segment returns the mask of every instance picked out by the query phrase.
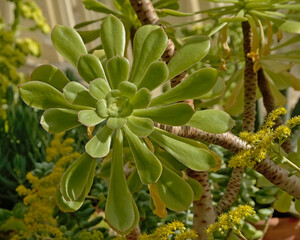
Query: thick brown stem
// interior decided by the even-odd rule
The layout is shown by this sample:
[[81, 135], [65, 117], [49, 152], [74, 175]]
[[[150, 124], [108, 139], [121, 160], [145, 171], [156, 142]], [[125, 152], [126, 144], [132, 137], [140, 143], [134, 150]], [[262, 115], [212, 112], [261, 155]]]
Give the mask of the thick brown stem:
[[[271, 91], [270, 87], [266, 79], [262, 68], [260, 68], [257, 74], [258, 74], [258, 85], [263, 97], [263, 102], [266, 109], [267, 113], [268, 114], [276, 108], [276, 103]], [[283, 149], [288, 153], [292, 152], [293, 151], [293, 147], [291, 142], [290, 139], [287, 139], [282, 145]], [[275, 127], [279, 126], [283, 124], [281, 117], [280, 117], [276, 119], [276, 122]]]
[[199, 182], [200, 182], [203, 188], [203, 194], [200, 200], [194, 201], [193, 204], [194, 213], [193, 216], [193, 228], [196, 232], [198, 235], [198, 240], [206, 240], [207, 238], [207, 234], [206, 236], [205, 230], [207, 227], [215, 222], [215, 213], [212, 204], [212, 198], [209, 183], [208, 173], [206, 172], [197, 172], [190, 169], [188, 169], [188, 175]]
[[[243, 38], [243, 46], [245, 62], [244, 79], [244, 106], [243, 125], [242, 127], [244, 131], [254, 132], [255, 119], [256, 109], [256, 97], [257, 79], [257, 75], [254, 71], [253, 66], [253, 61], [247, 56], [251, 51], [251, 43], [252, 39], [250, 26], [248, 22], [242, 22]], [[217, 214], [220, 214], [231, 206], [235, 200], [238, 194], [244, 170], [243, 168], [235, 168], [232, 172], [232, 174], [224, 194], [216, 206], [216, 210]]]
[[138, 238], [141, 234], [140, 230], [139, 225], [136, 225], [134, 229], [128, 234], [126, 235], [126, 239], [129, 240], [137, 240]]
[[266, 158], [266, 159], [255, 165], [254, 168], [255, 170], [263, 175], [271, 182], [297, 199], [300, 199], [300, 178], [294, 175], [289, 177], [289, 171], [286, 170], [282, 168], [277, 165], [272, 161], [270, 159]]
[[254, 130], [255, 119], [256, 109], [256, 99], [257, 79], [257, 75], [254, 71], [253, 67], [253, 63], [252, 59], [248, 57], [248, 55], [251, 51], [251, 42], [252, 38], [251, 35], [251, 31], [249, 23], [247, 21], [243, 22], [242, 21], [243, 38], [244, 40], [243, 45], [245, 62], [244, 79], [244, 105], [243, 126], [243, 130], [246, 131], [253, 132]]
[[228, 183], [225, 191], [222, 197], [215, 208], [216, 214], [218, 215], [222, 214], [225, 210], [229, 208], [235, 200], [240, 188], [240, 185], [242, 178], [244, 170], [243, 168], [234, 168], [230, 179]]
[[159, 20], [159, 19], [153, 6], [150, 0], [130, 0], [130, 2], [139, 19], [142, 24], [142, 25], [151, 24], [157, 24]]

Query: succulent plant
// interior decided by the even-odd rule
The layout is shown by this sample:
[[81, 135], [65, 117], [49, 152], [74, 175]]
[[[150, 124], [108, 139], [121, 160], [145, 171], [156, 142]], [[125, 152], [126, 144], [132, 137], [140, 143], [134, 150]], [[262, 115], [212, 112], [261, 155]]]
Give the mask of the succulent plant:
[[[20, 94], [25, 103], [34, 108], [45, 110], [40, 122], [45, 130], [54, 133], [65, 131], [83, 124], [90, 128], [96, 126], [95, 134], [85, 146], [85, 153], [67, 169], [62, 178], [56, 197], [57, 205], [64, 211], [74, 211], [80, 208], [92, 185], [97, 158], [105, 157], [112, 148], [109, 192], [106, 207], [106, 220], [113, 229], [122, 234], [128, 233], [139, 222], [139, 213], [127, 184], [123, 169], [123, 144], [125, 135], [132, 153], [136, 170], [132, 173], [137, 175], [136, 179], [144, 184], [151, 185], [155, 184], [155, 188], [161, 200], [168, 208], [176, 211], [187, 209], [195, 197], [200, 197], [197, 189], [202, 187], [195, 181], [186, 181], [182, 178], [180, 170], [188, 168], [199, 171], [204, 171], [216, 168], [218, 157], [203, 144], [195, 141], [179, 137], [155, 127], [154, 122], [174, 126], [188, 125], [217, 133], [226, 132], [234, 125], [233, 120], [226, 113], [216, 110], [194, 111], [190, 105], [181, 101], [200, 97], [212, 89], [217, 79], [217, 71], [211, 68], [202, 69], [192, 74], [174, 88], [155, 97], [151, 96], [152, 91], [202, 59], [209, 52], [209, 39], [201, 36], [194, 37], [188, 40], [167, 65], [159, 59], [166, 48], [168, 40], [166, 33], [158, 26], [149, 25], [141, 27], [136, 33], [133, 43], [133, 61], [131, 67], [129, 60], [124, 56], [126, 41], [124, 26], [118, 18], [110, 15], [103, 22], [101, 28], [101, 40], [105, 55], [100, 51], [89, 54], [79, 34], [73, 29], [63, 26], [55, 26], [51, 36], [54, 47], [63, 57], [77, 68], [80, 75], [86, 83], [72, 82], [56, 67], [49, 65], [42, 65], [35, 69], [31, 75], [31, 80], [19, 87]], [[162, 147], [167, 153], [157, 155], [148, 147], [150, 142]], [[100, 62], [99, 53], [103, 56]]]

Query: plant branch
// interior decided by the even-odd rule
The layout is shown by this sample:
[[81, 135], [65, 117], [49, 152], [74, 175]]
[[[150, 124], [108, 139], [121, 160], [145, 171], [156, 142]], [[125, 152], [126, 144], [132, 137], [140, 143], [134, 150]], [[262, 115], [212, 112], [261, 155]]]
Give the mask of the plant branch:
[[193, 228], [198, 231], [197, 232], [198, 236], [198, 240], [208, 240], [205, 230], [207, 227], [215, 222], [215, 213], [212, 204], [212, 197], [210, 189], [209, 182], [208, 173], [206, 172], [199, 172], [188, 169], [188, 175], [199, 182], [202, 185], [203, 189], [203, 194], [200, 200], [194, 201], [193, 204], [194, 213], [193, 214]]
[[140, 230], [139, 225], [136, 225], [132, 231], [128, 234], [126, 235], [126, 239], [129, 240], [137, 240], [140, 235], [141, 235], [141, 231]]
[[[249, 147], [246, 143], [236, 136], [230, 133], [231, 132], [220, 134], [211, 134], [195, 128], [185, 126], [179, 127], [172, 127], [159, 124], [155, 124], [160, 128], [179, 136], [196, 140], [203, 141], [221, 146], [235, 153], [237, 153]], [[277, 165], [271, 160], [267, 158], [253, 166], [255, 170], [263, 175], [272, 183], [296, 198], [296, 199], [300, 199], [300, 178], [294, 175], [289, 177], [290, 172], [283, 168]]]

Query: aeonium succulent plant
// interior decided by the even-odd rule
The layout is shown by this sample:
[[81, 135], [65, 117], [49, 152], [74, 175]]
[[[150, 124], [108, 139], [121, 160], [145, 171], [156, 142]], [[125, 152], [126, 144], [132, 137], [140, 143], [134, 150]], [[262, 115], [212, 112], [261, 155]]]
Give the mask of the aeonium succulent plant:
[[[142, 27], [136, 32], [133, 44], [133, 62], [131, 67], [128, 59], [124, 57], [126, 41], [124, 27], [120, 20], [113, 16], [108, 16], [103, 22], [101, 28], [101, 41], [106, 57], [101, 61], [95, 54], [88, 54], [80, 35], [73, 29], [63, 26], [55, 26], [51, 35], [53, 44], [57, 51], [67, 60], [77, 68], [86, 85], [76, 82], [72, 82], [56, 67], [49, 65], [42, 65], [34, 70], [29, 81], [19, 87], [20, 94], [25, 103], [34, 108], [45, 110], [41, 120], [42, 125], [48, 132], [57, 133], [82, 125], [89, 127], [96, 127], [95, 133], [85, 147], [85, 153], [67, 169], [62, 178], [56, 197], [57, 204], [64, 211], [75, 211], [81, 206], [92, 185], [97, 158], [105, 157], [112, 147], [112, 156], [109, 191], [106, 206], [106, 220], [113, 229], [122, 234], [129, 233], [139, 220], [139, 213], [127, 184], [123, 169], [123, 144], [125, 135], [132, 153], [136, 170], [133, 172], [142, 183], [152, 186], [152, 192], [157, 192], [155, 200], [163, 202], [168, 208], [176, 211], [187, 209], [195, 198], [199, 196], [200, 185], [192, 181], [185, 181], [181, 176], [181, 170], [188, 168], [199, 171], [210, 170], [217, 166], [218, 157], [202, 143], [176, 136], [154, 127], [154, 122], [174, 126], [188, 125], [216, 133], [226, 132], [234, 125], [233, 120], [226, 113], [216, 110], [195, 111], [187, 104], [179, 101], [201, 97], [212, 89], [217, 79], [217, 71], [210, 68], [202, 69], [192, 74], [184, 81], [172, 89], [155, 97], [151, 97], [151, 91], [165, 83], [203, 58], [209, 50], [209, 39], [199, 36], [190, 38], [167, 65], [160, 59], [167, 45], [167, 36], [161, 27], [149, 25]], [[168, 154], [156, 154], [147, 147], [152, 142], [162, 147]]]

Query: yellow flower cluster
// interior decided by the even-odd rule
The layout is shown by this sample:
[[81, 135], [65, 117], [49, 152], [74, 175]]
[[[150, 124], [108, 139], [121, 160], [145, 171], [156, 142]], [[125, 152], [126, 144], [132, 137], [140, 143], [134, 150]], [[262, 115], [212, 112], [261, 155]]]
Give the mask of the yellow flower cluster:
[[48, 155], [47, 157], [47, 161], [56, 161], [52, 172], [48, 175], [42, 178], [35, 177], [31, 172], [27, 173], [26, 178], [31, 185], [31, 188], [26, 188], [23, 184], [16, 189], [20, 196], [24, 196], [23, 203], [28, 206], [28, 210], [24, 216], [24, 222], [28, 230], [28, 231], [19, 233], [13, 240], [22, 239], [38, 234], [42, 237], [46, 237], [53, 236], [57, 238], [62, 236], [62, 232], [56, 227], [56, 221], [53, 217], [53, 212], [55, 205], [55, 196], [56, 190], [65, 169], [67, 165], [71, 163], [81, 155], [77, 152], [75, 152], [71, 145], [74, 141], [74, 139], [68, 138], [63, 141], [61, 138], [63, 137], [64, 133], [55, 135], [51, 145], [46, 151]]
[[24, 18], [33, 20], [35, 23], [37, 28], [41, 29], [43, 33], [49, 33], [50, 31], [50, 27], [47, 23], [46, 20], [43, 15], [41, 10], [37, 4], [32, 0], [29, 0], [25, 1], [20, 1], [21, 5], [20, 8], [22, 17]]
[[190, 240], [195, 239], [198, 237], [196, 233], [192, 230], [188, 230], [185, 228], [183, 223], [178, 221], [174, 221], [172, 222], [157, 228], [152, 234], [144, 234], [142, 235], [137, 239], [142, 240], [172, 240], [170, 239], [179, 240]]
[[270, 158], [271, 157], [278, 157], [278, 153], [274, 152], [274, 143], [276, 142], [280, 144], [290, 136], [291, 132], [291, 128], [295, 127], [295, 126], [300, 124], [300, 116], [295, 117], [287, 121], [285, 124], [273, 129], [276, 119], [281, 115], [285, 114], [286, 110], [282, 107], [276, 109], [270, 113], [261, 129], [257, 133], [247, 132], [240, 132], [240, 138], [248, 143], [250, 147], [240, 152], [234, 156], [229, 160], [229, 167], [253, 167], [256, 163], [261, 161], [265, 159], [268, 154]]
[[219, 233], [223, 234], [229, 230], [232, 230], [237, 233], [239, 232], [241, 225], [241, 220], [245, 219], [247, 217], [255, 214], [254, 210], [251, 206], [247, 205], [243, 205], [239, 206], [235, 209], [223, 214], [219, 216], [217, 222], [209, 226], [206, 230], [207, 235], [210, 240], [213, 240], [213, 233], [216, 231], [221, 232]]
[[98, 230], [93, 230], [92, 232], [86, 231], [81, 231], [79, 234], [79, 239], [82, 240], [103, 240], [104, 238], [104, 237], [102, 232]]

